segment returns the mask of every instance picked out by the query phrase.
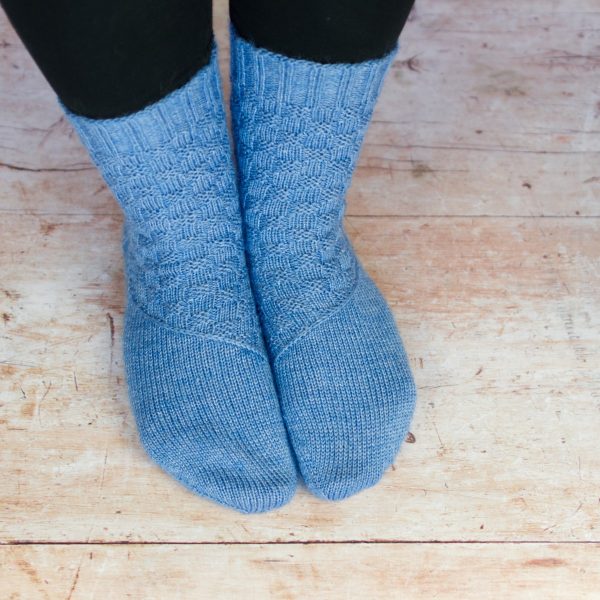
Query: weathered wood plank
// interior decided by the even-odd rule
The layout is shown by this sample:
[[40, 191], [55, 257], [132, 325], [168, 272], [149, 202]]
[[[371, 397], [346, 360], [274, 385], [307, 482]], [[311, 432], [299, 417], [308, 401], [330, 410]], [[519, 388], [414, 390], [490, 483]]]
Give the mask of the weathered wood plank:
[[[349, 198], [350, 215], [600, 215], [600, 61], [599, 48], [600, 12], [594, 0], [548, 3], [542, 0], [519, 4], [514, 0], [484, 6], [464, 0], [446, 1], [420, 0], [402, 38], [402, 49], [392, 69], [368, 136]], [[116, 207], [59, 109], [52, 93], [5, 19], [0, 12], [0, 211], [71, 213], [83, 214], [116, 212]], [[216, 17], [223, 69], [227, 67], [226, 1], [217, 2]]]
[[334, 600], [350, 598], [457, 599], [505, 598], [596, 599], [600, 583], [600, 545], [582, 544], [563, 545], [449, 544], [370, 544], [302, 545], [283, 545], [201, 546], [187, 545], [53, 546], [49, 547], [29, 546], [0, 547], [0, 564], [3, 568], [0, 580], [0, 595], [8, 600], [28, 600], [66, 598], [73, 600], [88, 598], [145, 600], [231, 598], [287, 600], [316, 597]]
[[416, 442], [406, 445], [394, 468], [377, 487], [343, 503], [327, 504], [301, 491], [290, 505], [270, 515], [242, 517], [193, 496], [153, 466], [139, 447], [124, 391], [120, 350], [122, 323], [122, 270], [119, 243], [120, 218], [112, 215], [73, 216], [6, 214], [0, 252], [0, 535], [0, 540], [83, 541], [472, 540], [600, 540], [600, 461], [596, 439], [600, 426], [600, 363], [597, 350], [600, 337], [600, 218], [349, 218], [348, 229], [364, 262], [389, 299], [403, 333], [419, 386], [419, 402], [413, 429]]
[[600, 184], [598, 167], [600, 156], [600, 65], [599, 44], [600, 12], [578, 12], [575, 5], [569, 15], [546, 3], [490, 3], [454, 2], [417, 2], [415, 12], [403, 35], [401, 55], [395, 62], [366, 143], [352, 194], [352, 214], [423, 214], [554, 215], [599, 214]]

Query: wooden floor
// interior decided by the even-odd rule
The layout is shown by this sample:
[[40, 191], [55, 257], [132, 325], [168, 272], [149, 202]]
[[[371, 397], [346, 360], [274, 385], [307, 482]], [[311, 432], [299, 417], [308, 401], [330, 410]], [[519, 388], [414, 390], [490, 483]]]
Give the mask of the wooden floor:
[[[154, 466], [140, 449], [124, 389], [121, 351], [123, 285], [119, 209], [58, 108], [50, 90], [2, 15], [0, 28], [0, 598], [14, 599], [343, 598], [600, 598], [600, 5], [598, 0], [495, 0], [418, 0], [367, 138], [349, 198], [347, 226], [360, 256], [390, 302], [404, 338], [420, 393], [410, 441], [380, 485], [342, 503], [324, 503], [301, 489], [291, 504], [272, 514], [244, 517], [193, 496]], [[228, 58], [224, 1], [215, 8], [224, 69]]]

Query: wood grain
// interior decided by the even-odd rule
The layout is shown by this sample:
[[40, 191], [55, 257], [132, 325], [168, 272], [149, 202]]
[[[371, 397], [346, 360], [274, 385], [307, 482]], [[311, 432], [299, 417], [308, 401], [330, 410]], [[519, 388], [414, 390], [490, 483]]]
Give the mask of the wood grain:
[[[288, 544], [283, 546], [263, 545], [179, 545], [55, 546], [44, 548], [27, 546], [0, 548], [0, 565], [7, 567], [0, 582], [0, 594], [3, 598], [31, 600], [65, 598], [69, 600], [101, 598], [105, 600], [128, 598], [133, 600], [196, 599], [233, 599], [242, 597], [249, 600], [323, 598], [330, 600], [353, 598], [402, 598], [408, 600], [426, 598], [477, 600], [491, 598], [595, 599], [600, 588], [599, 545], [534, 545], [430, 544], [372, 544], [300, 545]], [[12, 590], [27, 590], [27, 595], [11, 594]]]
[[[368, 135], [349, 198], [349, 215], [550, 215], [600, 215], [600, 13], [594, 0], [554, 1], [534, 0], [523, 6], [508, 0], [481, 5], [464, 0], [421, 0], [402, 36], [402, 48], [392, 68]], [[116, 212], [116, 207], [56, 103], [53, 95], [5, 19], [0, 17], [0, 151], [0, 194], [2, 210], [91, 213]], [[227, 70], [226, 2], [218, 1], [215, 10], [223, 71]]]
[[326, 504], [302, 492], [292, 504], [270, 516], [238, 517], [188, 493], [151, 464], [138, 445], [123, 386], [120, 344], [122, 325], [122, 275], [118, 216], [56, 217], [20, 214], [4, 217], [8, 235], [2, 244], [0, 312], [8, 317], [1, 327], [3, 444], [0, 465], [0, 530], [4, 539], [36, 541], [145, 540], [183, 541], [372, 540], [598, 540], [600, 464], [596, 441], [600, 425], [600, 375], [597, 350], [600, 333], [600, 219], [412, 218], [352, 217], [347, 226], [363, 261], [389, 299], [404, 337], [419, 386], [419, 403], [413, 427], [415, 442], [406, 445], [394, 468], [379, 486], [341, 504]]

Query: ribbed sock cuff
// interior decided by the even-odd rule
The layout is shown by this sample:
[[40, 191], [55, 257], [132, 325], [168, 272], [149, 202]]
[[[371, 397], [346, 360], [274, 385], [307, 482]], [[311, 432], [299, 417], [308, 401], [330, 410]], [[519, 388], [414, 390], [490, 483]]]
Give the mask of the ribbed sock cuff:
[[313, 107], [324, 110], [333, 110], [360, 104], [368, 114], [372, 111], [380, 93], [385, 75], [397, 51], [395, 50], [383, 58], [360, 63], [346, 64], [342, 63], [330, 64], [318, 63], [300, 59], [291, 58], [257, 47], [240, 37], [231, 26], [231, 76], [236, 86], [238, 98], [243, 99], [245, 93], [252, 94], [255, 102], [273, 104], [273, 106], [294, 106]]
[[[150, 148], [155, 148], [169, 142], [175, 137], [193, 128], [195, 123], [202, 121], [204, 125], [209, 121], [219, 124], [224, 122], [224, 111], [217, 57], [216, 45], [213, 48], [210, 63], [198, 71], [186, 84], [154, 103], [137, 112], [121, 117], [109, 119], [94, 119], [74, 114], [63, 106], [67, 116], [95, 161], [103, 156], [124, 153], [133, 153]], [[210, 120], [206, 118], [211, 113], [219, 118]]]

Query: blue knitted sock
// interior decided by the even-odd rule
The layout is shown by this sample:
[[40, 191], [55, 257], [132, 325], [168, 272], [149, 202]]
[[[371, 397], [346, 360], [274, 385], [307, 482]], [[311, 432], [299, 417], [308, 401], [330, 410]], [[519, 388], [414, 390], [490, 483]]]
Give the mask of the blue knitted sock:
[[240, 209], [222, 99], [215, 52], [210, 63], [185, 85], [156, 103], [132, 115], [110, 120], [92, 120], [69, 113], [69, 117], [124, 211], [124, 247], [128, 296], [125, 318], [124, 355], [130, 399], [142, 442], [149, 455], [165, 470], [194, 492], [244, 512], [261, 512], [280, 506], [290, 499], [296, 487], [296, 474], [256, 313], [245, 262]]
[[406, 356], [392, 316], [382, 296], [361, 267], [343, 230], [344, 200], [359, 150], [391, 56], [365, 63], [325, 65], [285, 57], [253, 46], [232, 32], [232, 110], [252, 282], [275, 377], [284, 418], [305, 483], [315, 494], [330, 499], [342, 499], [376, 483], [393, 460], [407, 433], [415, 402], [415, 388]]

